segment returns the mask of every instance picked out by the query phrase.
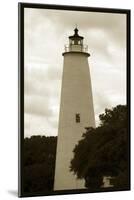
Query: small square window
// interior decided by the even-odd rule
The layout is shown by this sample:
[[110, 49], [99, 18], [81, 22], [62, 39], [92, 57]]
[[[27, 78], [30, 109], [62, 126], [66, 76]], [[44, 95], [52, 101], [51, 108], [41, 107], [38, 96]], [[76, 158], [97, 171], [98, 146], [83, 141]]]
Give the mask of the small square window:
[[78, 112], [76, 115], [76, 123], [80, 123], [80, 114]]

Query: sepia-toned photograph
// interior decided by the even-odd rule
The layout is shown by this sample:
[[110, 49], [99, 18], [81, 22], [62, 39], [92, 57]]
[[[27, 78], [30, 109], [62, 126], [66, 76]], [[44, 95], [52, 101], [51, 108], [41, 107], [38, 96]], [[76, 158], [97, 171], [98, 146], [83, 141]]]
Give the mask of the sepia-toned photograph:
[[19, 4], [20, 22], [20, 63], [20, 95], [23, 105], [20, 102], [20, 114], [21, 118], [19, 135], [20, 139], [20, 169], [19, 178], [20, 196], [28, 196], [81, 193], [117, 191], [130, 190], [130, 104], [129, 100], [130, 96], [130, 85], [129, 81], [130, 77], [129, 53], [130, 49], [129, 38], [129, 23], [130, 11], [119, 9], [109, 9], [51, 5], [33, 4], [24, 4]]

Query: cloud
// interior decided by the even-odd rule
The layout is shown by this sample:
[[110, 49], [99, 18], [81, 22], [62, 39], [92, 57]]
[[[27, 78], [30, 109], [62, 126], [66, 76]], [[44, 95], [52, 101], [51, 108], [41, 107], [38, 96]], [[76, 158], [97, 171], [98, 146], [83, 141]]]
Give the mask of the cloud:
[[45, 98], [41, 96], [37, 96], [36, 94], [36, 96], [32, 95], [28, 96], [29, 95], [25, 96], [25, 113], [28, 113], [36, 115], [51, 116], [53, 114], [51, 109], [49, 107], [49, 103], [48, 98]]
[[91, 74], [94, 101], [94, 105], [97, 124], [99, 123], [98, 116], [101, 112], [104, 112], [104, 108], [114, 106], [120, 103], [125, 104], [126, 102], [126, 18], [125, 14], [102, 13], [90, 12], [65, 11], [59, 10], [33, 9], [25, 8], [25, 56], [25, 125], [25, 136], [29, 136], [35, 134], [41, 134], [56, 135], [57, 133], [59, 112], [60, 98], [61, 84], [63, 65], [63, 59], [62, 52], [64, 52], [64, 44], [68, 43], [68, 36], [73, 34], [73, 30], [76, 23], [78, 26], [80, 35], [84, 36], [84, 43], [88, 45], [91, 56], [89, 59], [89, 63]]
[[[33, 135], [44, 135], [49, 136], [53, 135], [56, 136], [57, 134], [57, 129], [56, 120], [52, 120], [54, 118], [38, 115], [36, 115], [25, 113], [24, 118], [25, 126], [24, 133], [25, 137], [29, 137]], [[50, 120], [51, 119], [51, 122]]]

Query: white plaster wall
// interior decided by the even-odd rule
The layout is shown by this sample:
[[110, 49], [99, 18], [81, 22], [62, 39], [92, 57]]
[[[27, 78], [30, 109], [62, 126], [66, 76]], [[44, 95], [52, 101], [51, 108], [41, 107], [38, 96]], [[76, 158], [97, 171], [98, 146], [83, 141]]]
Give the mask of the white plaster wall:
[[[82, 135], [85, 131], [84, 127], [88, 127], [90, 126], [95, 127], [95, 122], [93, 104], [92, 92], [90, 76], [89, 68], [88, 63], [88, 54], [84, 53], [76, 52], [68, 53], [64, 53], [64, 64], [62, 82], [61, 99], [59, 123], [58, 138], [56, 164], [55, 177], [54, 190], [79, 189], [84, 188], [84, 180], [76, 180], [75, 176], [69, 171], [70, 162], [73, 157], [73, 150], [78, 141], [81, 139]], [[80, 123], [76, 123], [75, 117], [76, 113], [80, 113]]]

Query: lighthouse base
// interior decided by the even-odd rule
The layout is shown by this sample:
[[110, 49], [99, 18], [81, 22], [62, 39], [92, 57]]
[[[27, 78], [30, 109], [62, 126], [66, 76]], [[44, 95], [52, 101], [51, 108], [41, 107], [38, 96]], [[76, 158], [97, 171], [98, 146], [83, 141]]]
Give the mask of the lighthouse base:
[[65, 177], [60, 175], [55, 179], [54, 188], [55, 192], [57, 190], [70, 190], [81, 189], [85, 189], [85, 180], [83, 179], [79, 179], [75, 178], [73, 174], [69, 173], [71, 174], [69, 175], [65, 178]]

